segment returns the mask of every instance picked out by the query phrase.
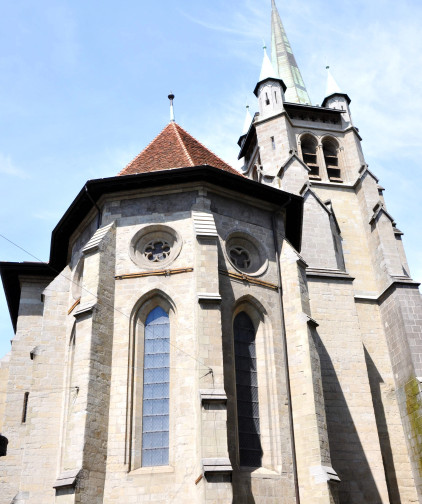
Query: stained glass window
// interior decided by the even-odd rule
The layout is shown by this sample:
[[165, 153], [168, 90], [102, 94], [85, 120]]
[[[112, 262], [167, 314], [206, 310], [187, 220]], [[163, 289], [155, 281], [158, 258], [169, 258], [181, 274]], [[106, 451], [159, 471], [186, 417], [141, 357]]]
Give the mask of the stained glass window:
[[142, 426], [142, 467], [168, 465], [169, 461], [169, 390], [170, 328], [168, 314], [160, 307], [156, 307], [149, 314], [146, 320], [145, 327], [144, 358]]
[[262, 460], [262, 451], [260, 439], [260, 430], [257, 369], [256, 363], [255, 330], [252, 322], [250, 318], [245, 312], [241, 312], [236, 317], [234, 321], [234, 339], [235, 359], [237, 406], [240, 465], [251, 467], [260, 467]]

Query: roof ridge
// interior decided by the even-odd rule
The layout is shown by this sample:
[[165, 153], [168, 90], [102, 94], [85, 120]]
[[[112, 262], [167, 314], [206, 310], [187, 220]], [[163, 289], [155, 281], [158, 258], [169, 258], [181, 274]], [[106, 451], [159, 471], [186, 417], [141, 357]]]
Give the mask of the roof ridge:
[[[175, 131], [180, 144], [181, 145], [183, 150], [187, 157], [189, 162], [190, 162], [191, 166], [194, 166], [194, 163], [188, 151], [186, 146], [182, 140], [180, 136], [180, 134], [177, 127], [179, 126], [174, 122], [173, 122], [169, 124], [172, 124]], [[181, 129], [184, 131], [182, 127]]]
[[152, 145], [165, 130], [169, 127], [171, 123], [170, 123], [164, 127], [147, 145], [144, 149], [133, 158], [127, 164], [117, 175], [118, 176], [122, 175], [125, 170], [146, 150]]
[[241, 175], [240, 172], [239, 172], [211, 150], [198, 140], [194, 137], [188, 132], [186, 130], [176, 123], [174, 124], [179, 128], [185, 133], [194, 139], [199, 145], [212, 154], [220, 161], [226, 165], [233, 170], [234, 170], [240, 174], [238, 175]]

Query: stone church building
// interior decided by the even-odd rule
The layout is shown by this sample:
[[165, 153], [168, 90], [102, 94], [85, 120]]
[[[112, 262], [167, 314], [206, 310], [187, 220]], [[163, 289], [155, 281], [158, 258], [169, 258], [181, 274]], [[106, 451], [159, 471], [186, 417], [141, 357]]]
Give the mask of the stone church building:
[[380, 183], [366, 164], [359, 133], [351, 117], [349, 96], [339, 89], [330, 73], [326, 96], [321, 106], [312, 106], [273, 0], [271, 61], [266, 52], [255, 91], [258, 112], [247, 116], [238, 152], [244, 163], [240, 174], [172, 121], [117, 177], [88, 180], [53, 231], [49, 264], [1, 262], [0, 269], [15, 334], [10, 353], [0, 363], [0, 491], [0, 504], [115, 504], [119, 503], [294, 504], [402, 504], [422, 502], [422, 303], [417, 283], [411, 278], [397, 223], [387, 209]]

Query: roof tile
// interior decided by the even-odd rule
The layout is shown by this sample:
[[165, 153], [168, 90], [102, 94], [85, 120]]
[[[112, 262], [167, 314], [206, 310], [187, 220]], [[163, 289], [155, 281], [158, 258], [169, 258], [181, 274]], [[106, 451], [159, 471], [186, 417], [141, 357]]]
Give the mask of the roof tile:
[[194, 138], [182, 128], [174, 122], [170, 122], [152, 142], [132, 161], [118, 174], [119, 176], [158, 171], [207, 164], [231, 173], [242, 176], [239, 172], [226, 163]]

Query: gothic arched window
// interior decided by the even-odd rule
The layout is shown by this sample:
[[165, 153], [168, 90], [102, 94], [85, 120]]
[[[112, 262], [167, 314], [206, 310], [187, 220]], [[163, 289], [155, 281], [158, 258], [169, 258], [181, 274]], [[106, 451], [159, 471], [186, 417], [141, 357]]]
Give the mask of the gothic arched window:
[[142, 467], [168, 465], [169, 461], [169, 404], [170, 332], [169, 315], [160, 307], [156, 307], [148, 315], [145, 322], [144, 357], [142, 408]]
[[256, 356], [255, 337], [255, 328], [249, 316], [245, 312], [241, 312], [235, 317], [233, 326], [234, 336], [235, 365], [236, 379], [237, 411], [239, 454], [239, 461], [241, 466], [256, 467], [260, 467], [262, 460], [262, 451], [260, 439], [260, 428]]
[[319, 179], [319, 168], [317, 160], [317, 140], [310, 135], [305, 135], [301, 140], [301, 147], [303, 160], [310, 170], [309, 174], [309, 178], [315, 178]]
[[322, 145], [324, 157], [325, 162], [327, 171], [328, 179], [336, 181], [341, 181], [341, 172], [339, 164], [338, 153], [338, 144], [334, 139], [328, 138], [322, 141]]

